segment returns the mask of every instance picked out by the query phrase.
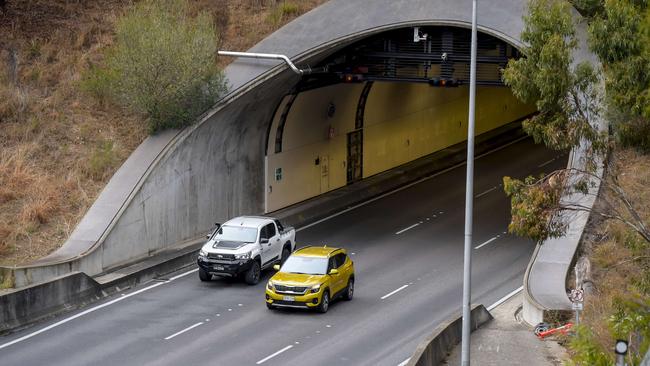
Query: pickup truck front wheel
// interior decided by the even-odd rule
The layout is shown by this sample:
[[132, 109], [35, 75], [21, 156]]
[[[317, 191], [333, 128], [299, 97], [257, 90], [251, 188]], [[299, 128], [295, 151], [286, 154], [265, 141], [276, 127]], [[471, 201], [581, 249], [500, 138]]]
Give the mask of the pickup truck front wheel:
[[244, 281], [249, 285], [254, 285], [258, 283], [260, 279], [260, 267], [259, 262], [255, 260], [251, 265], [251, 266], [245, 274]]
[[211, 279], [211, 275], [201, 268], [199, 268], [199, 272], [198, 270], [200, 280], [205, 282], [206, 281], [210, 281]]
[[284, 247], [286, 248], [283, 248], [281, 256], [281, 260], [280, 264], [284, 264], [284, 263], [288, 258], [290, 256], [291, 252], [288, 247]]

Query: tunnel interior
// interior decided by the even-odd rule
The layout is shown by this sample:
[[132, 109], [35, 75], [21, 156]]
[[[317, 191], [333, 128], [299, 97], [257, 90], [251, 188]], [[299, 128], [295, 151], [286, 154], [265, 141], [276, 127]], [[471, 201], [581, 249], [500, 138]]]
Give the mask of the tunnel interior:
[[[326, 57], [312, 67], [313, 73], [302, 77], [278, 104], [269, 127], [265, 158], [265, 212], [270, 212], [350, 184], [441, 150], [466, 140], [471, 31], [464, 28], [427, 26], [402, 28], [377, 34], [351, 44]], [[490, 35], [478, 33], [476, 135], [481, 134], [518, 120], [535, 112], [534, 106], [520, 103], [501, 80], [501, 71], [510, 59], [521, 57], [519, 51], [509, 44]]]

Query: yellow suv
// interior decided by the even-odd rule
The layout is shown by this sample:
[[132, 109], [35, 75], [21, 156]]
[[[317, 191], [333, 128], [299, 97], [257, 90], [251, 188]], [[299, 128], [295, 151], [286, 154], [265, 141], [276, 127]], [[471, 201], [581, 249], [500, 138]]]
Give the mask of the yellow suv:
[[274, 268], [279, 271], [272, 276], [267, 285], [266, 292], [266, 304], [269, 309], [280, 307], [317, 309], [321, 313], [327, 312], [330, 302], [338, 297], [342, 297], [346, 300], [351, 300], [354, 292], [354, 268], [353, 263], [344, 249], [338, 248], [309, 246], [300, 249], [291, 254], [281, 267], [275, 264]]

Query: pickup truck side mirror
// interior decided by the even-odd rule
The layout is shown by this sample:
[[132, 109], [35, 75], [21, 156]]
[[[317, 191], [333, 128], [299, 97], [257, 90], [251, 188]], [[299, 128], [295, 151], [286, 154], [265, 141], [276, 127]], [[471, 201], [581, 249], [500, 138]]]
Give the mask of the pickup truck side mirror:
[[267, 238], [261, 238], [260, 240], [260, 244], [265, 244], [269, 243], [269, 239]]

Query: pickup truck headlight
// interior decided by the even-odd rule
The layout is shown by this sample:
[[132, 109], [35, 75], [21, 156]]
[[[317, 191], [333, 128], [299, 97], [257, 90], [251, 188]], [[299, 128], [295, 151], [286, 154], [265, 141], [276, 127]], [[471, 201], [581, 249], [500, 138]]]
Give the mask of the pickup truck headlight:
[[241, 260], [248, 259], [251, 257], [251, 252], [247, 252], [247, 253], [240, 254], [236, 254], [234, 255], [235, 259]]
[[271, 291], [274, 291], [274, 286], [273, 282], [269, 281], [267, 284], [267, 289]]
[[201, 257], [205, 257], [207, 256], [207, 252], [202, 249], [199, 252], [198, 256]]
[[318, 293], [320, 289], [321, 285], [322, 284], [318, 284], [311, 287], [311, 292], [314, 293]]

